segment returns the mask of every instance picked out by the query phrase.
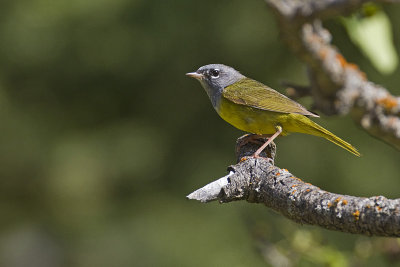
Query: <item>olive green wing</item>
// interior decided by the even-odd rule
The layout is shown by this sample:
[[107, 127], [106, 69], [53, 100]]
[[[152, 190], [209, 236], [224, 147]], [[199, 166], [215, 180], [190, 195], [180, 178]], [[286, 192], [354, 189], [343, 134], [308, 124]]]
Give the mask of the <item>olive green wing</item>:
[[319, 117], [319, 116], [305, 109], [303, 106], [278, 92], [263, 84], [254, 80], [247, 78], [243, 78], [235, 83], [224, 88], [222, 96], [231, 101], [238, 104], [249, 106], [260, 109], [277, 112], [286, 113], [295, 113], [308, 116]]

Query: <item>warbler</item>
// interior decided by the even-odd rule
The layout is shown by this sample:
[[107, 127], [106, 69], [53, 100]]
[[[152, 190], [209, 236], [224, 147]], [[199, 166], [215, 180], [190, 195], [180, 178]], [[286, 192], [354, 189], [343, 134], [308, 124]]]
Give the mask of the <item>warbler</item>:
[[221, 118], [235, 127], [243, 131], [263, 136], [270, 135], [269, 139], [254, 153], [253, 157], [258, 157], [262, 150], [278, 136], [280, 135], [284, 136], [290, 133], [302, 133], [322, 137], [335, 144], [347, 150], [357, 156], [361, 155], [355, 147], [338, 137], [321, 126], [312, 121], [309, 117], [319, 117], [318, 115], [309, 111], [298, 103], [283, 95], [269, 87], [255, 80], [246, 77], [233, 68], [222, 64], [210, 64], [201, 67], [195, 72], [185, 74], [199, 81], [209, 97], [214, 108]]

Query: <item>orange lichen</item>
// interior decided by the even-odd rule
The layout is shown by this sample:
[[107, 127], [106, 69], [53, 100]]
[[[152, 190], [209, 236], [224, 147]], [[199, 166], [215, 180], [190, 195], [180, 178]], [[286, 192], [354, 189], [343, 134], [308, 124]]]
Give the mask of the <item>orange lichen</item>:
[[378, 206], [375, 208], [379, 211], [381, 211], [383, 209], [379, 206]]
[[311, 190], [310, 189], [306, 189], [306, 192], [310, 192]]
[[338, 203], [341, 199], [341, 197], [337, 197], [339, 198], [335, 199], [335, 202]]
[[242, 157], [240, 160], [240, 162], [246, 161], [247, 159], [247, 157]]
[[330, 208], [334, 205], [330, 202], [329, 201], [327, 205], [328, 207], [329, 208]]
[[371, 208], [371, 206], [370, 205], [366, 205], [366, 208]]
[[341, 66], [344, 68], [348, 68], [351, 69], [356, 70], [363, 80], [366, 80], [366, 74], [364, 72], [360, 71], [358, 66], [356, 64], [347, 62], [346, 60], [341, 54], [337, 53], [336, 56], [336, 58]]
[[360, 212], [357, 210], [353, 213], [351, 214], [356, 218], [354, 219], [359, 220]]
[[348, 202], [347, 200], [343, 200], [342, 202], [345, 206], [346, 204], [347, 206]]
[[344, 67], [348, 64], [346, 60], [345, 59], [341, 54], [337, 53], [336, 56], [336, 58], [339, 62], [342, 67]]
[[348, 63], [346, 67], [354, 70], [357, 71], [357, 72], [361, 77], [364, 81], [365, 80], [367, 79], [367, 75], [364, 72], [360, 71], [359, 67], [355, 64], [351, 63]]
[[377, 100], [376, 103], [383, 106], [386, 110], [389, 110], [397, 106], [398, 104], [397, 99], [390, 95], [387, 95], [389, 96]]
[[278, 171], [276, 174], [276, 176], [280, 176], [281, 175]]
[[288, 172], [288, 170], [286, 169], [282, 169], [286, 172]]
[[291, 186], [293, 188], [298, 186], [299, 185], [295, 184]]
[[295, 194], [297, 191], [298, 190], [294, 189], [291, 194]]
[[354, 70], [358, 70], [359, 72], [359, 68], [356, 64], [352, 63], [348, 63], [347, 62], [346, 67]]
[[367, 80], [367, 76], [365, 72], [359, 71], [359, 73], [362, 77], [363, 80]]

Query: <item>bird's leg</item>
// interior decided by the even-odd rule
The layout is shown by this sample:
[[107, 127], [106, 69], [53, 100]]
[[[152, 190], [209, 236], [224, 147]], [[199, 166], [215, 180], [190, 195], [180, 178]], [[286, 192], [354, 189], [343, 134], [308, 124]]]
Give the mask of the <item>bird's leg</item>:
[[282, 127], [280, 126], [276, 126], [276, 130], [278, 130], [270, 137], [269, 138], [254, 154], [253, 156], [254, 158], [258, 158], [260, 153], [278, 136], [282, 133]]

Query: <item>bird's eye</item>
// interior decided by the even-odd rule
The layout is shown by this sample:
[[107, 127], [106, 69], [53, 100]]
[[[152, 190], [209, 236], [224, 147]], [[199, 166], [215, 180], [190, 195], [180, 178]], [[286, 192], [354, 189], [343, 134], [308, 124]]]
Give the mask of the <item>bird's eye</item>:
[[211, 69], [210, 72], [212, 78], [218, 78], [220, 73], [221, 72], [217, 69]]

